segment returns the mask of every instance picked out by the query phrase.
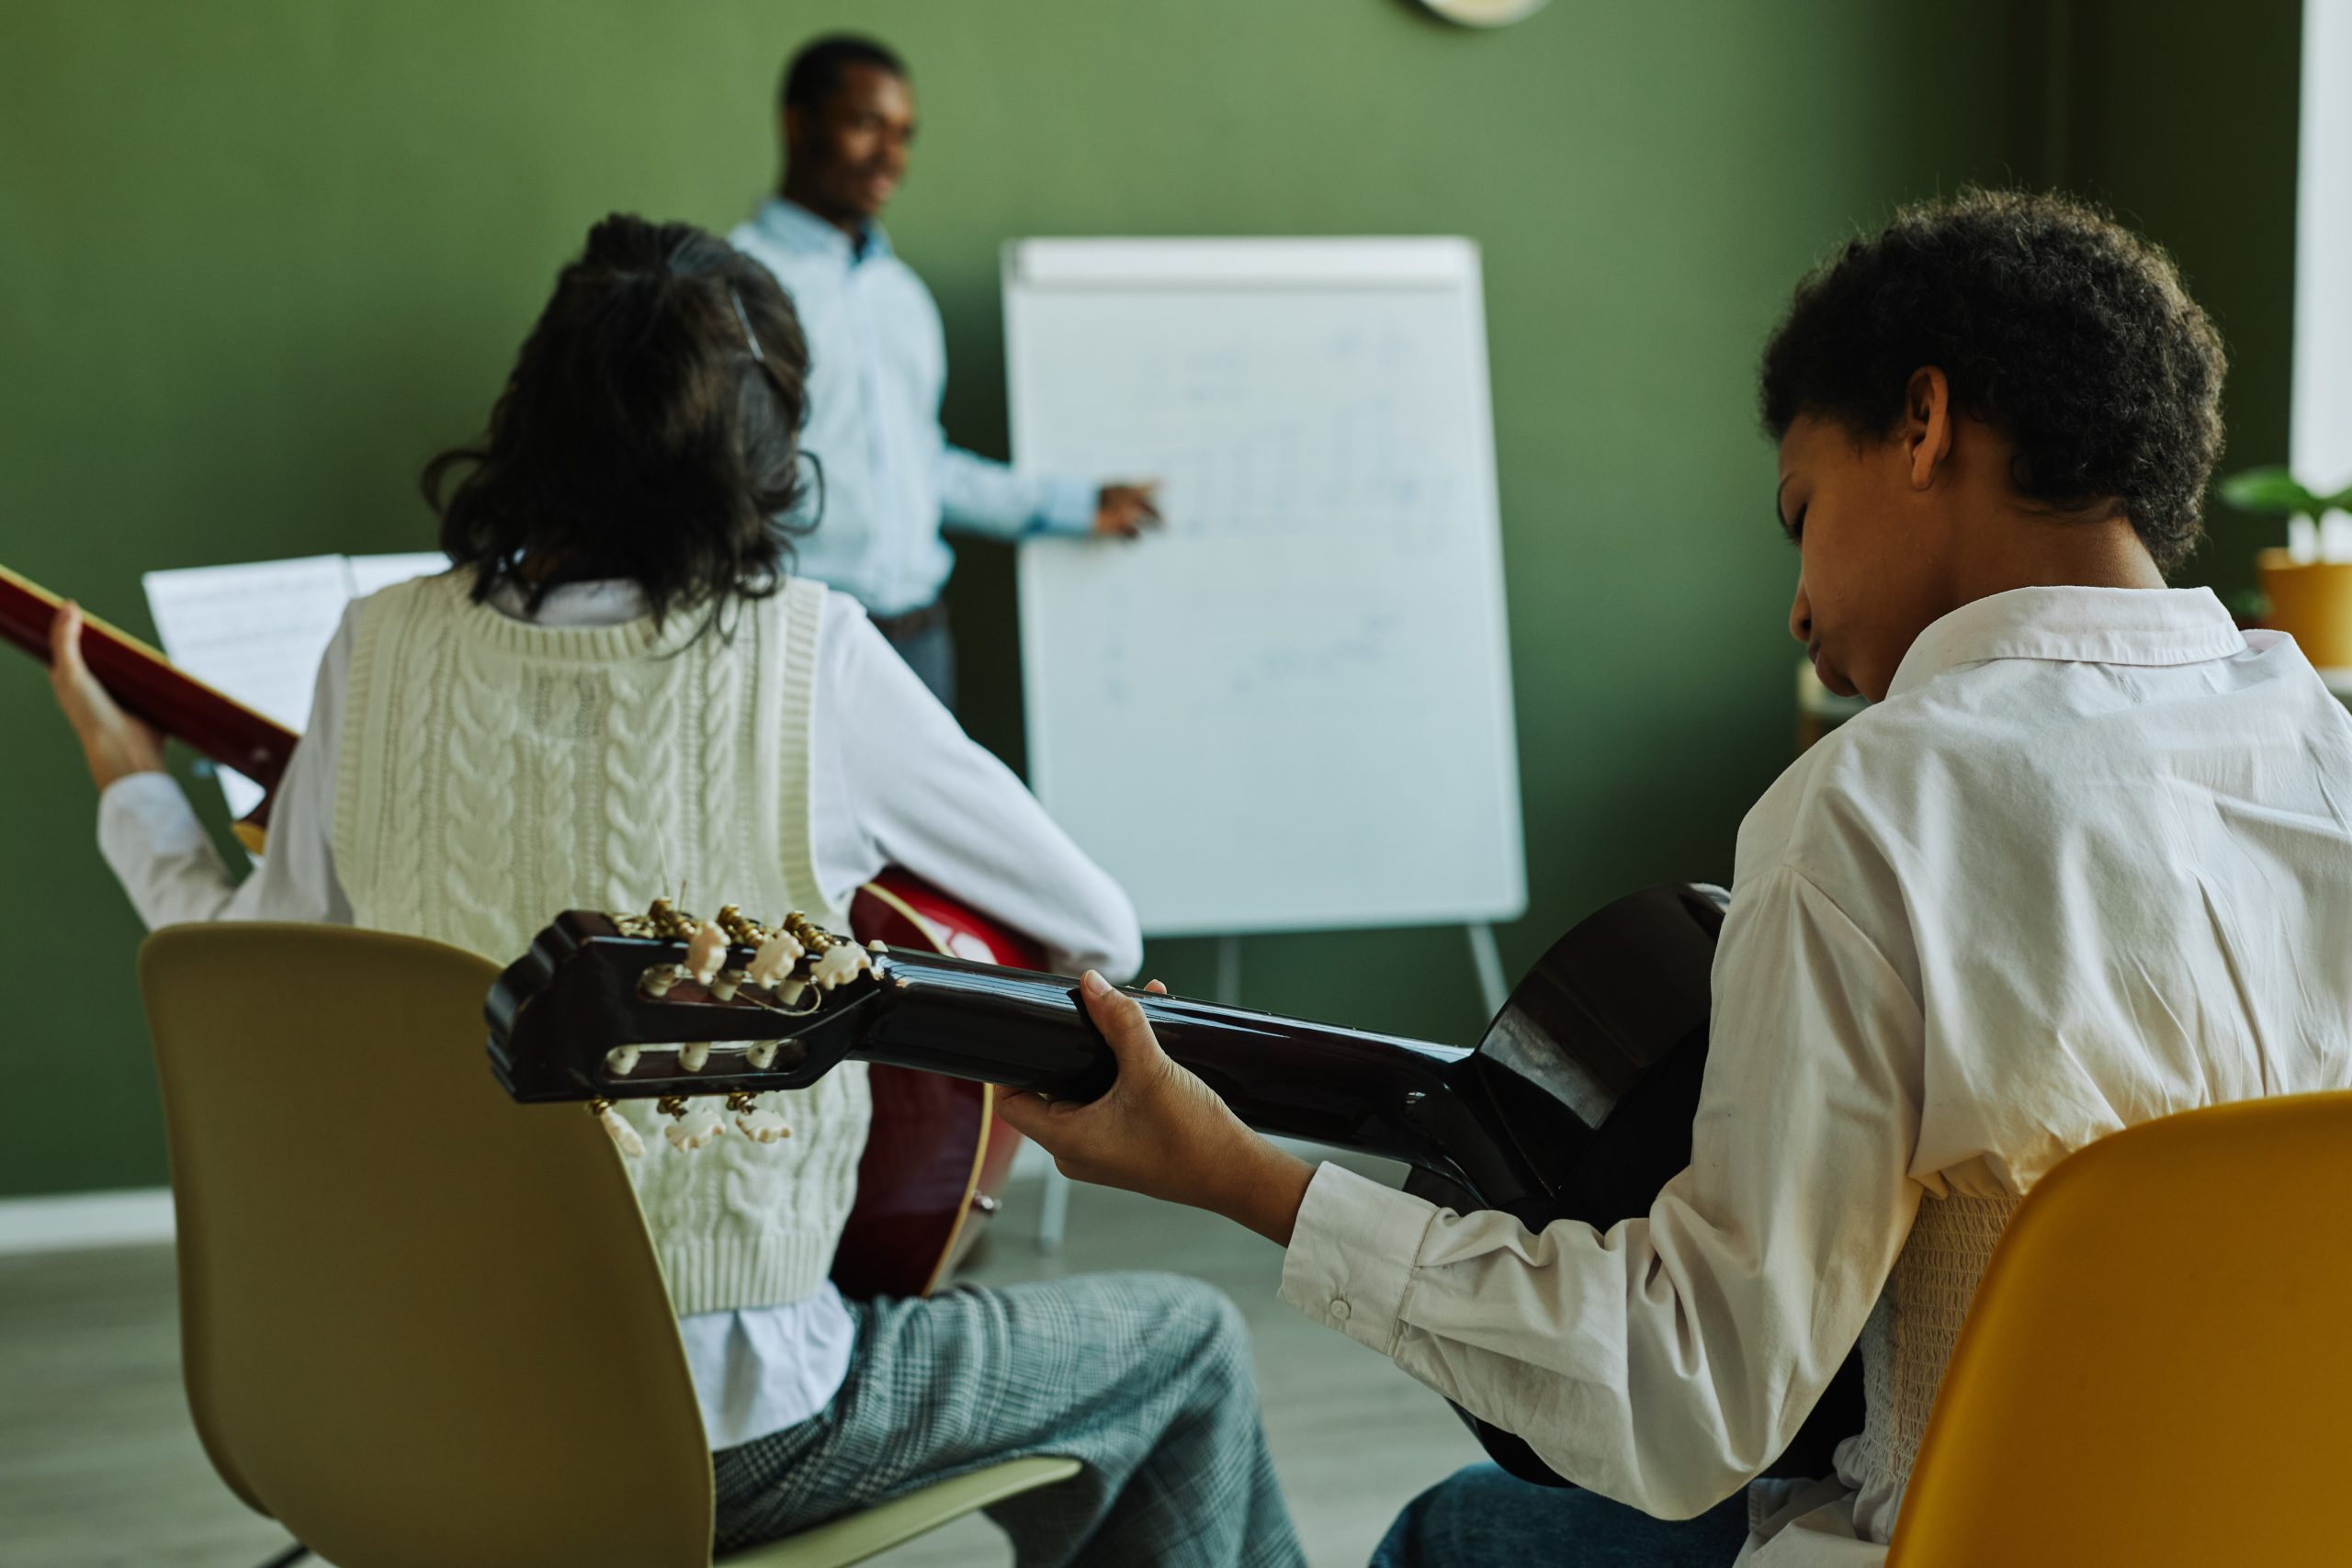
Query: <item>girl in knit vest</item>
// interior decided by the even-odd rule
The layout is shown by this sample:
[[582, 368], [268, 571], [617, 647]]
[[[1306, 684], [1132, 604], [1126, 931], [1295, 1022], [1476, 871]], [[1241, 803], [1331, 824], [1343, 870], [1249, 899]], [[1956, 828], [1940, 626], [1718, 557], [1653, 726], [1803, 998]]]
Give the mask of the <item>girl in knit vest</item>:
[[[334, 921], [431, 937], [504, 962], [563, 908], [631, 908], [682, 884], [697, 905], [805, 910], [837, 927], [856, 886], [895, 863], [1046, 945], [1059, 967], [1135, 971], [1140, 942], [1130, 905], [1002, 766], [965, 735], [848, 597], [788, 575], [790, 534], [820, 518], [820, 476], [796, 444], [806, 415], [807, 350], [792, 306], [767, 271], [697, 229], [616, 216], [595, 226], [527, 340], [480, 445], [442, 455], [425, 473], [452, 569], [355, 603], [322, 664], [310, 727], [283, 779], [262, 865], [234, 887], [162, 762], [158, 738], [118, 710], [80, 663], [76, 614], [58, 617], [56, 687], [100, 786], [100, 846], [149, 925], [221, 917]], [[1098, 1276], [907, 1301], [845, 1302], [826, 1276], [852, 1199], [869, 1113], [865, 1068], [853, 1063], [776, 1101], [794, 1135], [775, 1145], [731, 1137], [688, 1154], [652, 1135], [629, 1168], [668, 1280], [714, 1457], [720, 1551], [783, 1535], [966, 1470], [1031, 1453], [1079, 1458], [1081, 1476], [992, 1507], [1023, 1564], [1295, 1564], [1301, 1557], [1270, 1466], [1238, 1314], [1209, 1286], [1169, 1275]]]

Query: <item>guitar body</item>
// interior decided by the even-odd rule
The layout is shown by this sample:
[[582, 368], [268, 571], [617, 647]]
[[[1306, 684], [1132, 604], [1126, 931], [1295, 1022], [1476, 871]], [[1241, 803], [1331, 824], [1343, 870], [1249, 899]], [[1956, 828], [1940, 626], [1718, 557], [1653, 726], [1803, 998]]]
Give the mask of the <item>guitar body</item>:
[[[1548, 1190], [1531, 1202], [1504, 1204], [1532, 1227], [1568, 1218], [1603, 1229], [1648, 1213], [1662, 1186], [1688, 1167], [1708, 1047], [1713, 955], [1724, 913], [1712, 897], [1687, 885], [1666, 885], [1626, 896], [1597, 911], [1556, 942], [1516, 988], [1474, 1061], [1499, 1069], [1481, 1076], [1504, 1136], [1536, 1155]], [[1812, 1477], [1831, 1474], [1837, 1442], [1861, 1430], [1863, 1404], [1860, 1355], [1851, 1353], [1783, 1454], [1764, 1474]], [[1566, 1485], [1523, 1440], [1455, 1407], [1494, 1461], [1522, 1481]], [[1481, 1206], [1473, 1195], [1423, 1169], [1408, 1174], [1406, 1190], [1455, 1208]]]
[[[874, 1112], [858, 1174], [857, 1196], [835, 1256], [831, 1277], [843, 1294], [855, 1298], [926, 1295], [943, 1284], [978, 1240], [999, 1199], [1021, 1139], [994, 1115], [995, 1088], [985, 1083], [877, 1064], [868, 1068]], [[859, 940], [1020, 969], [1043, 969], [1043, 950], [975, 915], [927, 883], [894, 867], [860, 888], [851, 906], [851, 928]]]

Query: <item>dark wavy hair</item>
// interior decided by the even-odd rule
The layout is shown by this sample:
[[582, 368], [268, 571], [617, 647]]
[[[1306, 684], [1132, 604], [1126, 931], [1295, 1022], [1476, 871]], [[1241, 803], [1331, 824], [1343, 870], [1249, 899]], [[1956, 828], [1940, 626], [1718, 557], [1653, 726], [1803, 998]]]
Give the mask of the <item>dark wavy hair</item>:
[[1801, 414], [1834, 420], [1861, 439], [1887, 435], [1900, 424], [1908, 378], [1927, 366], [1945, 372], [1955, 408], [1999, 431], [2014, 446], [2010, 479], [2021, 496], [2057, 511], [2128, 518], [2160, 568], [2170, 572], [2199, 542], [2204, 495], [2224, 439], [2219, 402], [2226, 359], [2220, 337], [2163, 251], [2088, 205], [2060, 196], [1980, 191], [1903, 209], [1882, 232], [1855, 239], [1803, 280], [1762, 357], [1762, 423], [1776, 442]]
[[564, 582], [625, 578], [638, 583], [659, 623], [678, 613], [707, 612], [707, 631], [733, 601], [775, 593], [790, 564], [791, 520], [808, 498], [797, 439], [808, 412], [806, 341], [789, 300], [765, 268], [695, 226], [614, 214], [595, 225], [526, 341], [481, 442], [439, 453], [424, 469], [423, 491], [440, 518], [440, 545], [456, 565], [473, 568], [476, 602], [513, 584], [535, 612], [550, 590]]

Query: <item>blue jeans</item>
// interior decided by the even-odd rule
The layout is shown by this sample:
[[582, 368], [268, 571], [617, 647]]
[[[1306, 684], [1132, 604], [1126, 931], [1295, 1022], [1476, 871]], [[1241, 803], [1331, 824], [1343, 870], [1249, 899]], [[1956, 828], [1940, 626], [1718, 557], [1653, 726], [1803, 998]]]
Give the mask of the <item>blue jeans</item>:
[[1748, 1534], [1745, 1495], [1737, 1495], [1691, 1520], [1660, 1521], [1626, 1506], [1580, 1489], [1543, 1487], [1517, 1480], [1491, 1463], [1464, 1468], [1408, 1503], [1374, 1554], [1371, 1568], [1729, 1568]]

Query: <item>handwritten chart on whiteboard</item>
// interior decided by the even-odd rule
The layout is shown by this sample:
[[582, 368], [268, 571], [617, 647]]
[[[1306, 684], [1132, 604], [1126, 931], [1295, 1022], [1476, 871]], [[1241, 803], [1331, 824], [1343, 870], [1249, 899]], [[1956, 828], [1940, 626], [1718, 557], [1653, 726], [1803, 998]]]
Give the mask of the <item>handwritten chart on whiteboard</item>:
[[1524, 909], [1524, 874], [1478, 256], [1467, 241], [1430, 240], [1019, 241], [1005, 249], [1008, 369], [1014, 454], [1023, 469], [1160, 479], [1165, 528], [1133, 547], [1052, 539], [1023, 547], [1018, 581], [1031, 783], [1051, 812], [1130, 891], [1148, 932], [1194, 934], [1490, 920]]

